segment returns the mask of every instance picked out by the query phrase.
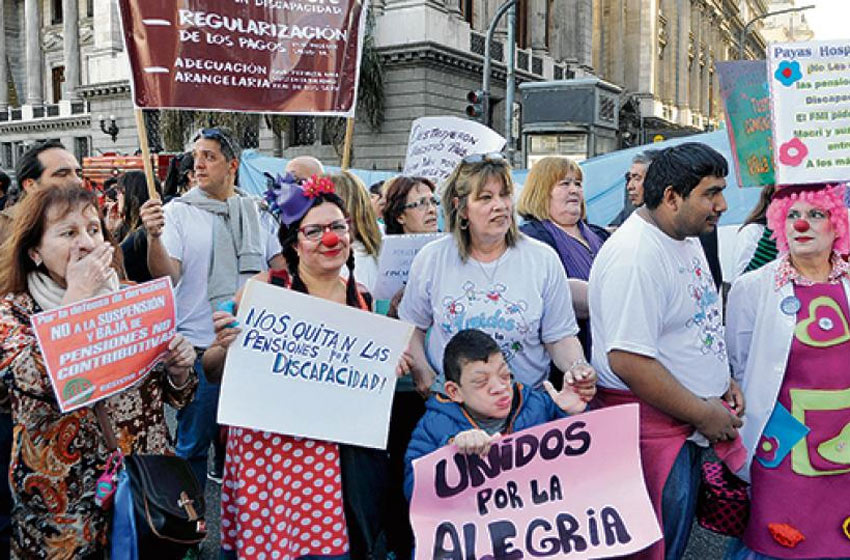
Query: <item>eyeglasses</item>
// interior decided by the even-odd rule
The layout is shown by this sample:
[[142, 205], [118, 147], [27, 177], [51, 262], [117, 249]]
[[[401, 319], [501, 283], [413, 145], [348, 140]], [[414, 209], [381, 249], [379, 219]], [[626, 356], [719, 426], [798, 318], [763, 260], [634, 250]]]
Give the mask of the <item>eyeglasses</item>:
[[488, 163], [492, 164], [503, 165], [507, 163], [505, 155], [499, 152], [492, 152], [490, 153], [483, 153], [469, 154], [462, 159], [462, 163], [467, 164], [471, 164]]
[[415, 202], [408, 203], [403, 206], [404, 209], [415, 210], [421, 209], [424, 210], [428, 209], [431, 206], [438, 208], [440, 203], [439, 199], [434, 196], [429, 197], [424, 197], [419, 200]]
[[336, 220], [328, 224], [321, 225], [319, 224], [310, 224], [300, 227], [298, 230], [308, 241], [319, 241], [326, 231], [330, 231], [340, 236], [348, 233], [350, 228], [350, 222], [347, 218], [346, 220]]
[[230, 159], [237, 158], [237, 153], [233, 144], [228, 134], [223, 131], [219, 128], [205, 128], [200, 130], [193, 140], [194, 142], [201, 138], [210, 139], [218, 141], [222, 147], [226, 148], [229, 153], [223, 154]]

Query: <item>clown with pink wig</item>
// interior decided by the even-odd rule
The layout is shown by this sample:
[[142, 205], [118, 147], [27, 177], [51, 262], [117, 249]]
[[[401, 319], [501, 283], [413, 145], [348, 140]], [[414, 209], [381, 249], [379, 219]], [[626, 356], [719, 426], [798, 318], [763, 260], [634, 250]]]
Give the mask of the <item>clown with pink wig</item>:
[[725, 558], [739, 560], [850, 558], [850, 434], [850, 267], [846, 260], [850, 245], [843, 186], [810, 185], [778, 188], [767, 212], [768, 228], [773, 231], [780, 257], [760, 269], [743, 275], [734, 284], [728, 298], [726, 339], [734, 378], [741, 384], [747, 408], [740, 434], [748, 453], [745, 467], [736, 474], [750, 483], [751, 511], [745, 534], [730, 544]]

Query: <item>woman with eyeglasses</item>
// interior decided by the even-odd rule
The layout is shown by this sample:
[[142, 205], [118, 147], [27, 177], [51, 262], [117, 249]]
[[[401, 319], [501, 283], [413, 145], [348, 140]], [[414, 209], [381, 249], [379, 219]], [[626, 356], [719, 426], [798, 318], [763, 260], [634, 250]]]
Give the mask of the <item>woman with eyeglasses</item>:
[[[551, 249], [519, 232], [514, 212], [514, 188], [509, 165], [501, 154], [472, 154], [461, 161], [445, 182], [442, 203], [448, 235], [425, 246], [414, 258], [398, 316], [417, 326], [408, 352], [418, 390], [424, 394], [442, 389], [444, 379], [441, 371], [443, 351], [450, 338], [460, 330], [475, 328], [485, 331], [499, 343], [506, 360], [519, 382], [537, 388], [547, 379], [551, 361], [564, 372], [566, 383], [574, 384], [584, 399], [589, 400], [595, 393], [595, 372], [584, 358], [566, 276], [556, 255]], [[430, 331], [426, 348], [426, 331]]]
[[750, 560], [837, 558], [850, 559], [850, 509], [847, 498], [850, 481], [850, 339], [850, 266], [845, 259], [850, 249], [850, 226], [842, 186], [809, 185], [777, 188], [766, 213], [767, 227], [772, 231], [780, 257], [756, 270], [742, 274], [734, 283], [728, 296], [726, 338], [733, 377], [741, 384], [747, 409], [740, 435], [747, 452], [746, 463], [736, 474], [750, 483], [751, 506], [747, 526], [740, 540], [731, 541], [725, 559]]
[[574, 310], [578, 319], [579, 337], [587, 360], [591, 355], [591, 347], [589, 317], [587, 302], [587, 282], [593, 260], [609, 234], [604, 228], [586, 222], [586, 206], [583, 190], [583, 176], [580, 167], [570, 159], [561, 157], [545, 157], [535, 163], [529, 173], [518, 200], [518, 212], [526, 220], [520, 228], [522, 232], [552, 247], [556, 252], [569, 278]]
[[335, 187], [337, 194], [343, 201], [351, 221], [352, 249], [358, 274], [358, 281], [370, 292], [374, 289], [378, 273], [378, 258], [381, 246], [381, 234], [366, 186], [357, 176], [347, 170], [329, 177]]
[[[413, 544], [413, 536], [409, 521], [408, 503], [403, 493], [404, 473], [404, 456], [415, 426], [425, 412], [424, 401], [416, 391], [410, 377], [406, 376], [397, 383], [393, 403], [388, 441], [388, 449], [390, 464], [390, 514], [388, 518], [388, 533], [391, 549], [399, 560], [404, 560], [410, 557]], [[383, 196], [384, 200], [383, 215], [386, 235], [434, 233], [438, 230], [437, 212], [440, 200], [435, 195], [436, 187], [432, 181], [423, 177], [401, 175], [388, 180], [384, 184]], [[388, 316], [397, 318], [399, 304], [404, 292], [403, 288], [391, 299]]]
[[[222, 559], [271, 558], [274, 551], [284, 558], [330, 558], [339, 559], [372, 557], [385, 546], [383, 519], [386, 476], [386, 452], [230, 426], [222, 492], [221, 523]], [[356, 268], [349, 217], [344, 202], [335, 192], [334, 183], [327, 177], [313, 177], [301, 185], [280, 178], [274, 187], [272, 210], [281, 220], [279, 235], [287, 270], [259, 273], [255, 279], [351, 307], [369, 311], [369, 295], [360, 290], [354, 274]], [[213, 314], [216, 340], [203, 356], [204, 370], [211, 379], [220, 379], [227, 351], [241, 329], [233, 326], [235, 315], [219, 310]], [[305, 484], [301, 472], [310, 472], [309, 484]], [[317, 473], [314, 464], [323, 463], [323, 470]], [[340, 417], [339, 422], [351, 422], [352, 418]], [[303, 525], [303, 518], [312, 520], [308, 526]], [[347, 267], [347, 281], [341, 272]]]
[[384, 205], [383, 214], [386, 234], [404, 234], [433, 233], [438, 231], [438, 222], [437, 213], [439, 205], [439, 198], [435, 195], [436, 187], [432, 181], [423, 177], [405, 176], [401, 175], [386, 181], [384, 188]]

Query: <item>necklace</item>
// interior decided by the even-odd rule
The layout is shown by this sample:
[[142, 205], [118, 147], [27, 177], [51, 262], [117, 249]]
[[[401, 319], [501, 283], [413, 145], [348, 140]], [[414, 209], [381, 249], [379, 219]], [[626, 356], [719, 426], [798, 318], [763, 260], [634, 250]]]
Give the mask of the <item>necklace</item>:
[[502, 260], [507, 252], [507, 250], [503, 254], [496, 259], [495, 265], [490, 273], [488, 274], [487, 270], [482, 262], [476, 259], [475, 260], [488, 282], [488, 287], [492, 286]]

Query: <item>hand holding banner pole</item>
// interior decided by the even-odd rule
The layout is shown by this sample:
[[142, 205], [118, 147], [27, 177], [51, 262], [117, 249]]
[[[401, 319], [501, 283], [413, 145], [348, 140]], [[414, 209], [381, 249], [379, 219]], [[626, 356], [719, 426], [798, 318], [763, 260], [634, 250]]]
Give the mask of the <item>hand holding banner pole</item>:
[[154, 182], [153, 168], [143, 112], [141, 108], [134, 108], [135, 116], [142, 156], [144, 165], [144, 169], [148, 191], [149, 198], [154, 199], [160, 199], [156, 190]]

